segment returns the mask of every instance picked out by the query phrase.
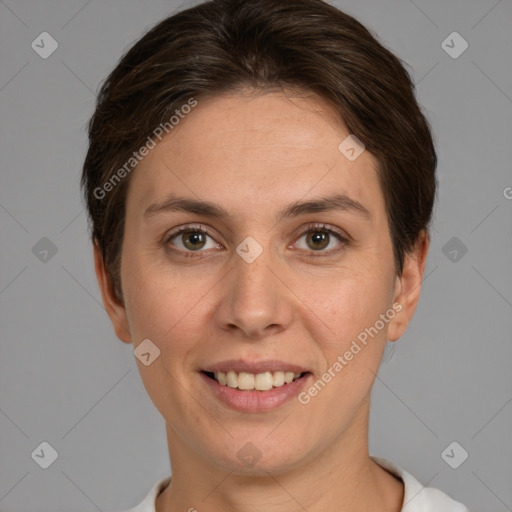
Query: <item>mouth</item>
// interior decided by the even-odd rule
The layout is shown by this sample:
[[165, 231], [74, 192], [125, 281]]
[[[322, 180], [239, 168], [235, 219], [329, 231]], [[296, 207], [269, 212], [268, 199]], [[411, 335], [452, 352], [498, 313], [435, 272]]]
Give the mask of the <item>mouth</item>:
[[241, 359], [231, 359], [200, 369], [199, 375], [209, 391], [206, 396], [214, 398], [230, 408], [245, 413], [253, 413], [266, 412], [279, 408], [287, 403], [293, 403], [293, 399], [313, 380], [313, 373], [305, 367], [279, 360], [252, 361]]
[[277, 388], [281, 388], [307, 376], [311, 373], [307, 371], [302, 372], [284, 371], [279, 370], [275, 371], [268, 371], [260, 373], [253, 373], [241, 371], [239, 372], [233, 370], [223, 371], [207, 371], [203, 370], [202, 373], [209, 378], [217, 382], [219, 385], [242, 391], [254, 391], [265, 392]]

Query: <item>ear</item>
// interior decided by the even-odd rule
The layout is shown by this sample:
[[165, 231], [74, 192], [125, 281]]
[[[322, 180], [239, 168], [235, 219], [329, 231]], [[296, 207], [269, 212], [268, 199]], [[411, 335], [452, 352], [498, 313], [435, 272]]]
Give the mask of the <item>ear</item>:
[[117, 336], [120, 340], [126, 343], [131, 343], [131, 337], [124, 304], [119, 300], [114, 291], [113, 285], [109, 275], [106, 270], [102, 255], [101, 250], [95, 241], [93, 245], [95, 267], [95, 271], [101, 294], [104, 306], [111, 321]]
[[388, 341], [396, 341], [403, 335], [412, 318], [419, 300], [421, 288], [426, 262], [430, 241], [430, 237], [426, 231], [422, 230], [418, 238], [416, 245], [411, 253], [406, 254], [402, 275], [396, 277], [395, 286], [395, 291], [393, 304], [401, 304], [401, 309], [389, 323], [387, 334]]

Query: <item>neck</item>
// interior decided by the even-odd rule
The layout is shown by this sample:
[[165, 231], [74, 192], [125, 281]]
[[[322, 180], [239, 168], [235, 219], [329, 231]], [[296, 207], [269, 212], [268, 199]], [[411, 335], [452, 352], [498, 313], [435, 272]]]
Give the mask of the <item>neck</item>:
[[172, 482], [156, 499], [156, 512], [173, 512], [181, 510], [218, 512], [228, 510], [235, 512], [254, 512], [264, 510], [268, 512], [286, 512], [300, 509], [316, 512], [331, 510], [358, 512], [373, 510], [377, 512], [400, 512], [402, 508], [404, 491], [402, 482], [377, 464], [370, 458], [367, 445], [368, 429], [368, 411], [340, 437], [337, 443], [304, 459], [292, 468], [284, 471], [267, 471], [257, 476], [239, 474], [221, 469], [193, 450], [177, 436], [173, 429], [167, 428], [169, 450], [172, 455]]

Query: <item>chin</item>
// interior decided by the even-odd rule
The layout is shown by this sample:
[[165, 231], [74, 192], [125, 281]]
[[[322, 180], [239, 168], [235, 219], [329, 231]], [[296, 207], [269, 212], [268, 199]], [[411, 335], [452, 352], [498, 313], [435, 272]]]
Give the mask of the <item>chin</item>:
[[[261, 435], [252, 437], [260, 440], [251, 441], [249, 437], [229, 439], [227, 446], [220, 445], [217, 451], [211, 451], [211, 445], [204, 448], [210, 448], [204, 454], [214, 465], [227, 472], [239, 475], [256, 476], [266, 476], [284, 473], [297, 467], [304, 458], [304, 443], [296, 442], [288, 437], [286, 445], [283, 439], [270, 439], [268, 435], [271, 430], [266, 429]], [[300, 452], [301, 458], [297, 457]]]

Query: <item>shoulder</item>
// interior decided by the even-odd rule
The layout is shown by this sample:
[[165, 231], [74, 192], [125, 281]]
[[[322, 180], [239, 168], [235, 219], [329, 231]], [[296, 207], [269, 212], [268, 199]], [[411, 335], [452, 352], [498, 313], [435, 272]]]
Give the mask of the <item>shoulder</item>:
[[469, 512], [467, 507], [461, 503], [453, 499], [441, 490], [435, 488], [423, 486], [420, 482], [409, 473], [398, 466], [383, 458], [372, 456], [371, 458], [378, 464], [385, 469], [402, 479], [404, 486], [404, 499], [401, 512], [437, 512], [441, 510], [444, 512]]
[[156, 512], [155, 504], [157, 496], [167, 487], [171, 480], [171, 476], [168, 476], [156, 482], [149, 492], [145, 497], [139, 504], [132, 508], [122, 512]]

